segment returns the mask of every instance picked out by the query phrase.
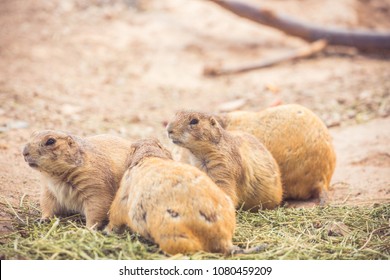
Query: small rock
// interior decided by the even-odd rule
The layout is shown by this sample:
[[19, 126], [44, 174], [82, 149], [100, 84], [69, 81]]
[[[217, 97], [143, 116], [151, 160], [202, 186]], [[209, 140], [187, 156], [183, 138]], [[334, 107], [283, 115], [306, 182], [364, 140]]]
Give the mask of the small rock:
[[359, 94], [359, 99], [362, 100], [368, 100], [372, 97], [372, 93], [368, 91], [364, 91]]
[[324, 118], [326, 124], [328, 128], [338, 126], [341, 124], [341, 115], [338, 113], [333, 113]]
[[10, 131], [8, 130], [17, 129], [24, 129], [29, 127], [29, 123], [25, 121], [16, 120], [14, 121], [9, 122], [2, 126], [0, 126], [0, 133], [4, 133]]
[[328, 233], [328, 236], [344, 236], [348, 235], [350, 231], [348, 227], [344, 223], [340, 222], [332, 222], [332, 223], [328, 225], [327, 229]]
[[74, 3], [70, 1], [63, 1], [59, 2], [60, 6], [59, 4], [59, 9], [61, 12], [68, 13], [73, 11], [75, 7], [74, 8]]
[[272, 101], [269, 105], [269, 107], [275, 107], [283, 104], [283, 100], [280, 98], [276, 98], [276, 99]]
[[319, 221], [314, 221], [313, 223], [313, 227], [317, 229], [321, 228], [323, 226], [321, 222]]
[[127, 129], [125, 127], [121, 126], [119, 129], [119, 134], [123, 136], [126, 136], [127, 134]]
[[128, 121], [130, 122], [128, 123], [139, 123], [143, 120], [142, 119], [140, 115], [135, 115], [131, 117], [130, 117]]
[[5, 143], [0, 143], [0, 150], [5, 150], [9, 149], [9, 145]]
[[220, 112], [228, 112], [232, 111], [237, 110], [245, 106], [247, 102], [247, 99], [237, 99], [235, 100], [221, 104], [217, 107], [217, 110]]
[[342, 97], [340, 97], [336, 98], [336, 99], [338, 103], [338, 104], [342, 105], [346, 104], [347, 101], [346, 98]]
[[29, 123], [25, 121], [17, 120], [15, 121], [14, 121], [7, 123], [8, 130], [9, 129], [22, 129], [27, 128], [29, 127]]
[[354, 110], [348, 110], [346, 114], [349, 119], [351, 119], [355, 118], [356, 114], [356, 111]]
[[379, 116], [384, 118], [389, 116], [390, 114], [390, 103], [388, 102], [383, 102], [380, 106], [378, 110], [378, 112]]
[[265, 85], [265, 88], [269, 91], [273, 93], [279, 93], [280, 91], [279, 87], [278, 87], [273, 84], [269, 84]]
[[72, 115], [77, 113], [81, 111], [81, 108], [80, 107], [69, 104], [64, 104], [61, 108], [60, 110], [62, 114], [68, 115]]

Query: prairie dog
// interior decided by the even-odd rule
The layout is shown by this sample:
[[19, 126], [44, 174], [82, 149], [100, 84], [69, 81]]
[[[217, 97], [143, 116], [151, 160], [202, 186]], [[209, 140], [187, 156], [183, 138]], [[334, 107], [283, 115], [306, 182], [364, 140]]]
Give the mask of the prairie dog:
[[169, 254], [188, 253], [199, 251], [231, 253], [235, 248], [232, 244], [232, 238], [235, 227], [235, 211], [232, 201], [223, 191], [218, 188], [208, 176], [193, 166], [173, 161], [170, 152], [163, 147], [157, 139], [144, 139], [136, 142], [132, 146], [129, 161], [129, 167], [123, 177], [116, 195], [109, 212], [109, 223], [105, 230], [108, 233], [119, 230], [125, 225], [135, 232], [159, 245], [160, 249]]
[[46, 130], [33, 133], [30, 140], [24, 147], [23, 155], [29, 166], [41, 172], [43, 182], [40, 201], [43, 221], [55, 215], [65, 215], [75, 212], [85, 215], [87, 228], [101, 228], [108, 219], [108, 211], [118, 187], [122, 176], [126, 169], [126, 160], [132, 143], [117, 136], [101, 135], [83, 138], [59, 131]]
[[169, 138], [176, 144], [187, 149], [191, 152], [194, 165], [208, 174], [216, 184], [230, 196], [237, 208], [242, 206], [244, 210], [272, 209], [278, 206], [282, 200], [282, 189], [279, 168], [275, 160], [267, 149], [252, 135], [238, 131], [227, 131], [222, 128], [214, 116], [198, 112], [182, 111], [176, 114], [172, 121], [168, 124], [167, 129]]
[[328, 130], [324, 123], [310, 110], [300, 105], [294, 104], [289, 104], [270, 108], [257, 112], [238, 111], [224, 114], [217, 116], [218, 120], [226, 130], [240, 130], [254, 135], [271, 153], [279, 165], [283, 183], [284, 199], [288, 199], [305, 200], [313, 198], [320, 198], [322, 203], [326, 198], [326, 194], [335, 168], [336, 160], [336, 155], [332, 143], [332, 139]]

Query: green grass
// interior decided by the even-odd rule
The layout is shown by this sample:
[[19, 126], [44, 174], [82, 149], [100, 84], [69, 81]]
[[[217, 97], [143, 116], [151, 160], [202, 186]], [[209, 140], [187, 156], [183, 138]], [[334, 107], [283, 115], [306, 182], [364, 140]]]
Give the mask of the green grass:
[[40, 212], [37, 205], [22, 198], [19, 208], [12, 207], [7, 201], [1, 202], [1, 207], [12, 216], [12, 222], [13, 232], [0, 237], [0, 259], [167, 259], [171, 258], [186, 259], [361, 259], [390, 259], [390, 204], [379, 204], [368, 207], [334, 206], [307, 208], [287, 208], [281, 207], [276, 210], [262, 211], [258, 213], [252, 213], [241, 211], [237, 211], [237, 227], [233, 242], [241, 247], [250, 247], [266, 243], [268, 247], [260, 253], [247, 255], [237, 255], [226, 257], [220, 254], [214, 254], [201, 252], [186, 256], [182, 255], [168, 256], [160, 252], [157, 246], [146, 241], [138, 235], [127, 232], [120, 235], [105, 236], [100, 232], [87, 230], [80, 216], [76, 216], [58, 219], [54, 218], [48, 223], [38, 223]]

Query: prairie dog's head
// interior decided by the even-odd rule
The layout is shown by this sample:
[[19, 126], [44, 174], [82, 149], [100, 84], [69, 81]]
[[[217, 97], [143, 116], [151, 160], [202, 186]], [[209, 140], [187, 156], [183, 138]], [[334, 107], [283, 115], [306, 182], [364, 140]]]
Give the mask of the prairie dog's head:
[[45, 130], [33, 133], [29, 142], [25, 146], [23, 150], [23, 155], [26, 162], [33, 168], [47, 173], [51, 175], [58, 175], [70, 169], [82, 165], [82, 158], [78, 144], [71, 135], [61, 131]]
[[210, 144], [216, 144], [220, 141], [222, 133], [222, 129], [215, 116], [199, 112], [185, 111], [177, 112], [175, 116], [167, 126], [168, 137], [172, 140], [173, 143], [188, 149], [190, 150], [197, 149]]
[[172, 159], [171, 153], [160, 143], [158, 139], [154, 138], [149, 138], [143, 139], [137, 141], [133, 143], [131, 147], [131, 151], [129, 156], [129, 160], [128, 164], [130, 168], [136, 166], [140, 161], [146, 157], [157, 157], [161, 158]]

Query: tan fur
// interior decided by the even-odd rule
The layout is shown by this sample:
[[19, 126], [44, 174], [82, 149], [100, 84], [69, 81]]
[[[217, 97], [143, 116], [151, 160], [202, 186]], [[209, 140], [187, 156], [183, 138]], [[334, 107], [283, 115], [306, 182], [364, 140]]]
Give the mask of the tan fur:
[[110, 209], [110, 221], [106, 229], [107, 233], [117, 229], [126, 224], [131, 230], [158, 244], [163, 251], [169, 254], [186, 253], [201, 251], [228, 253], [232, 251], [232, 238], [235, 227], [235, 210], [232, 202], [228, 196], [216, 186], [208, 176], [193, 166], [173, 161], [169, 152], [155, 139], [147, 139], [136, 142], [133, 146], [129, 169], [125, 172], [118, 191]]
[[[240, 131], [228, 132], [222, 128], [213, 116], [197, 112], [188, 112], [185, 111], [177, 113], [174, 119], [168, 124], [167, 128], [168, 134], [174, 143], [187, 149], [193, 154], [192, 163], [199, 168], [207, 173], [216, 184], [230, 196], [236, 207], [243, 207], [243, 209], [249, 209], [256, 210], [260, 208], [267, 209], [272, 209], [279, 205], [282, 199], [282, 189], [279, 169], [277, 163], [267, 149], [252, 135]], [[190, 124], [195, 120], [199, 123]]]
[[233, 112], [222, 115], [218, 118], [224, 128], [228, 130], [241, 130], [254, 135], [272, 154], [278, 163], [281, 171], [285, 199], [300, 199], [304, 200], [312, 198], [316, 198], [320, 196], [325, 197], [335, 168], [336, 158], [335, 152], [332, 144], [332, 140], [328, 130], [322, 121], [310, 110], [302, 106], [293, 104], [270, 108], [260, 112], [251, 112], [241, 111]]
[[[26, 161], [33, 168], [41, 172], [43, 183], [41, 197], [42, 219], [46, 219], [56, 215], [64, 215], [74, 212], [85, 214], [87, 227], [101, 227], [108, 218], [108, 211], [126, 167], [126, 160], [132, 144], [128, 141], [118, 137], [107, 135], [100, 135], [84, 138], [71, 135], [64, 132], [47, 130], [34, 133], [28, 143], [24, 146], [23, 154]], [[54, 139], [55, 143], [47, 145], [49, 139]]]

